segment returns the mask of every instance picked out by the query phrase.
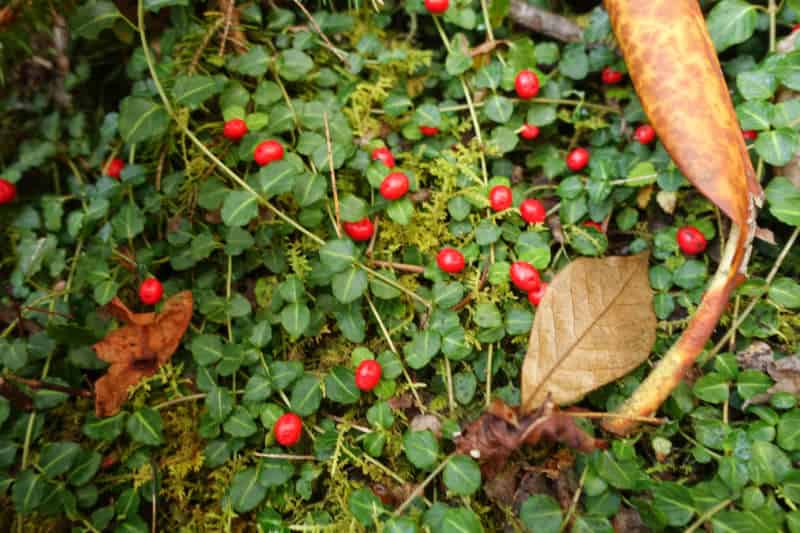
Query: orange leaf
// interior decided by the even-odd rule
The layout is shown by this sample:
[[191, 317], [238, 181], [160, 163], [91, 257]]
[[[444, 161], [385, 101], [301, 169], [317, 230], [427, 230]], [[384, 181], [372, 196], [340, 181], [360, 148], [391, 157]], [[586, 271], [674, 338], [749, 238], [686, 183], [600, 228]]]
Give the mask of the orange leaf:
[[106, 374], [95, 383], [96, 413], [98, 417], [110, 416], [117, 413], [127, 397], [127, 389], [136, 384], [143, 378], [154, 374], [161, 366], [169, 361], [189, 325], [192, 313], [193, 300], [191, 291], [184, 291], [168, 299], [160, 313], [133, 313], [117, 297], [106, 307], [107, 311], [125, 325], [108, 333], [106, 337], [93, 346], [98, 357], [111, 364]]
[[697, 0], [604, 0], [614, 31], [622, 50], [632, 79], [645, 111], [665, 148], [685, 176], [707, 197], [718, 206], [740, 227], [746, 227], [750, 212], [749, 190], [759, 201], [763, 193], [756, 179], [718, 59]]

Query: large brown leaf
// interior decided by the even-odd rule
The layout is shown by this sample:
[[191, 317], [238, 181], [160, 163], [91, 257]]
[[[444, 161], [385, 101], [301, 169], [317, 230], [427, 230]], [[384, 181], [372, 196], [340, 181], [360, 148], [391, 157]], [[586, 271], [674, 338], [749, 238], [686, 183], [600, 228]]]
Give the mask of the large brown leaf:
[[754, 172], [716, 53], [710, 38], [697, 0], [604, 0], [612, 25], [643, 107], [659, 138], [677, 165], [688, 179], [739, 226], [744, 228], [752, 214], [748, 191], [759, 199], [762, 193]]
[[522, 395], [521, 412], [529, 413], [542, 404], [548, 396], [558, 405], [578, 401], [587, 393], [624, 375], [635, 368], [647, 358], [655, 340], [656, 320], [652, 307], [652, 294], [648, 279], [648, 254], [634, 256], [578, 259], [562, 270], [551, 283], [537, 311], [523, 368], [521, 391]]
[[106, 374], [95, 383], [95, 395], [96, 413], [98, 417], [110, 416], [117, 413], [127, 397], [127, 390], [142, 379], [155, 373], [159, 367], [168, 362], [176, 349], [189, 324], [192, 314], [193, 300], [191, 291], [184, 291], [173, 296], [166, 301], [161, 313], [133, 313], [117, 297], [106, 307], [107, 311], [125, 325], [108, 333], [106, 337], [93, 346], [99, 358], [111, 364]]

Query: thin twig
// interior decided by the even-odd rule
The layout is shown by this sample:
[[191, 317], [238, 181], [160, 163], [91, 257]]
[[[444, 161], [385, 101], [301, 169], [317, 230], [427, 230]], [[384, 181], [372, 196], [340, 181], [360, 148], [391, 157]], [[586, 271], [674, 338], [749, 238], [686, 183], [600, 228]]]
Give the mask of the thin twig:
[[335, 222], [335, 229], [338, 237], [342, 238], [341, 230], [340, 213], [338, 195], [335, 167], [333, 158], [332, 145], [328, 116], [327, 111], [323, 115], [327, 147], [327, 152], [330, 170], [331, 184], [334, 204]]
[[562, 413], [575, 418], [600, 419], [611, 418], [632, 420], [638, 422], [659, 425], [666, 423], [667, 420], [663, 418], [629, 415], [614, 413], [600, 413], [592, 412], [570, 411], [562, 411]]
[[297, 461], [315, 461], [319, 459], [311, 455], [298, 455], [275, 453], [266, 453], [254, 452], [253, 455], [257, 457], [263, 458], [284, 460]]
[[706, 522], [710, 519], [718, 512], [724, 508], [728, 505], [734, 500], [730, 499], [726, 499], [714, 506], [709, 509], [694, 522], [689, 528], [685, 530], [685, 533], [692, 533], [699, 528]]
[[580, 27], [569, 19], [529, 4], [523, 0], [511, 0], [508, 16], [515, 23], [534, 31], [539, 32], [559, 40], [566, 42], [575, 42], [580, 41], [582, 35], [582, 31]]
[[294, 2], [301, 10], [305, 14], [313, 28], [322, 39], [327, 46], [326, 47], [341, 61], [347, 66], [349, 66], [349, 62], [346, 54], [342, 51], [335, 47], [324, 32], [323, 32], [314, 18], [299, 0], [293, 0]]
[[444, 468], [454, 456], [456, 454], [450, 454], [440, 463], [434, 471], [429, 474], [423, 482], [417, 486], [400, 506], [394, 512], [393, 516], [400, 516], [403, 512], [412, 502], [415, 498], [421, 495], [425, 488]]
[[561, 526], [560, 531], [565, 531], [571, 521], [581, 495], [587, 474], [588, 470], [588, 466], [584, 468], [579, 481], [579, 485], [573, 496], [570, 507], [563, 521]]
[[93, 396], [91, 392], [83, 389], [78, 389], [59, 385], [45, 382], [39, 380], [23, 378], [12, 374], [9, 374], [0, 379], [0, 383], [2, 383], [4, 378], [8, 380], [23, 384], [32, 389], [37, 390], [41, 389], [58, 391], [69, 395], [89, 398]]
[[369, 243], [367, 248], [365, 252], [366, 257], [371, 258], [372, 256], [378, 233], [380, 220], [380, 216], [376, 214], [375, 218], [373, 232]]
[[199, 393], [197, 394], [189, 395], [174, 399], [163, 402], [153, 407], [154, 410], [159, 410], [181, 403], [193, 401], [202, 399], [206, 397], [206, 393]]
[[399, 271], [412, 273], [419, 274], [424, 273], [425, 268], [421, 266], [403, 263], [398, 263], [386, 261], [376, 260], [372, 260], [372, 265], [382, 268], [387, 268]]

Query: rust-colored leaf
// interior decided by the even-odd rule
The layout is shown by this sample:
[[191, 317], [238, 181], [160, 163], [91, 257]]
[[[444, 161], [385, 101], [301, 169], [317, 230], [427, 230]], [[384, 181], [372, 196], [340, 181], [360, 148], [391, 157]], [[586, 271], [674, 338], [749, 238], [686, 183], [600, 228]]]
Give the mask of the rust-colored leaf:
[[572, 403], [591, 391], [624, 375], [646, 360], [655, 341], [656, 319], [652, 307], [652, 294], [648, 279], [648, 254], [634, 256], [578, 259], [561, 271], [550, 285], [537, 311], [523, 368], [521, 389], [522, 397], [521, 411], [526, 414], [539, 406], [549, 397], [557, 404]]
[[[547, 401], [536, 411], [521, 417], [517, 410], [506, 405], [500, 399], [495, 399], [487, 412], [470, 424], [456, 440], [456, 449], [458, 453], [469, 454], [481, 463], [483, 472], [487, 477], [491, 477], [502, 469], [510, 455], [524, 444], [533, 445], [542, 442], [561, 443], [574, 449], [588, 453], [596, 449], [603, 449], [607, 446], [605, 441], [593, 437], [576, 425], [575, 418], [560, 411], [553, 402]], [[510, 422], [508, 418], [519, 421], [516, 425]], [[503, 417], [496, 415], [502, 413]]]
[[623, 53], [632, 79], [645, 111], [665, 148], [686, 177], [706, 196], [717, 205], [740, 227], [745, 227], [751, 214], [748, 190], [759, 199], [762, 193], [751, 164], [715, 50], [709, 36], [698, 0], [604, 0], [614, 31]]
[[175, 351], [190, 322], [193, 303], [192, 292], [184, 291], [168, 299], [160, 313], [133, 313], [117, 297], [105, 307], [107, 311], [125, 325], [108, 333], [106, 337], [93, 346], [98, 357], [111, 364], [106, 374], [95, 383], [95, 401], [96, 413], [98, 417], [110, 416], [117, 413], [127, 397], [127, 390], [142, 379], [155, 373], [159, 367], [168, 362]]

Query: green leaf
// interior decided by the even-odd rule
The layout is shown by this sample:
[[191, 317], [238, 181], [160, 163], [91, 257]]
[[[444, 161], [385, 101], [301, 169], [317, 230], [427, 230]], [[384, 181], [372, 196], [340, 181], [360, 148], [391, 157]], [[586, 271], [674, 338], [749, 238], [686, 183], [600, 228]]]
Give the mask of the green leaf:
[[202, 366], [207, 366], [216, 362], [223, 357], [223, 346], [221, 337], [217, 335], [212, 335], [206, 334], [193, 337], [190, 345], [190, 349], [196, 363]]
[[713, 42], [717, 52], [721, 52], [734, 45], [743, 42], [751, 37], [756, 27], [758, 16], [756, 6], [742, 0], [723, 0], [716, 4], [709, 14], [706, 23]]
[[352, 492], [348, 500], [348, 508], [354, 517], [364, 526], [373, 526], [379, 516], [385, 512], [385, 509], [379, 498], [369, 489], [365, 488], [361, 488]]
[[188, 106], [190, 109], [194, 109], [211, 97], [219, 93], [225, 85], [226, 81], [224, 77], [198, 76], [179, 76], [176, 80], [172, 90], [175, 104]]
[[145, 218], [143, 213], [136, 205], [125, 203], [119, 210], [112, 220], [112, 225], [114, 230], [114, 234], [121, 239], [128, 240], [132, 239], [138, 235], [144, 230], [145, 222]]
[[268, 489], [259, 483], [259, 473], [257, 468], [249, 468], [238, 473], [232, 478], [229, 491], [230, 497], [234, 510], [240, 513], [244, 513], [253, 510], [265, 498]]
[[513, 101], [503, 96], [494, 95], [487, 99], [484, 107], [484, 111], [489, 119], [497, 123], [504, 124], [510, 119], [514, 109]]
[[727, 379], [722, 375], [718, 373], [710, 373], [698, 379], [693, 386], [693, 392], [697, 397], [706, 402], [713, 403], [722, 403], [728, 400], [729, 396], [729, 389]]
[[95, 39], [101, 31], [112, 27], [116, 21], [121, 15], [116, 6], [110, 1], [100, 0], [102, 1], [90, 2], [85, 3], [75, 11], [69, 21], [69, 25], [73, 36], [77, 38], [81, 37], [91, 39]]
[[769, 442], [759, 440], [753, 443], [751, 454], [751, 459], [748, 465], [752, 481], [757, 485], [767, 484], [772, 486], [776, 486], [784, 479], [791, 469], [791, 463], [788, 456], [776, 446]]
[[326, 242], [319, 251], [320, 259], [323, 265], [333, 272], [341, 272], [350, 267], [357, 258], [357, 254], [355, 245], [350, 239], [340, 239]]
[[690, 290], [699, 288], [704, 285], [707, 276], [706, 265], [700, 261], [694, 260], [688, 260], [673, 273], [673, 280], [675, 284], [684, 289]]
[[343, 303], [351, 303], [361, 297], [367, 288], [369, 279], [365, 271], [354, 266], [347, 270], [334, 275], [332, 281], [332, 291], [337, 300]]
[[452, 457], [445, 467], [443, 474], [443, 480], [449, 491], [460, 496], [469, 496], [476, 492], [481, 486], [481, 474], [479, 466], [471, 457], [464, 455], [457, 455]]
[[793, 451], [800, 450], [800, 409], [794, 409], [782, 415], [777, 427], [777, 442], [780, 447], [787, 451]]
[[544, 533], [557, 533], [560, 531], [562, 522], [562, 514], [561, 509], [557, 502], [551, 497], [543, 494], [536, 494], [528, 497], [523, 503], [520, 512], [520, 518], [524, 524], [529, 530]]
[[574, 80], [581, 80], [587, 77], [589, 66], [589, 60], [587, 55], [583, 46], [578, 44], [570, 44], [565, 47], [565, 50], [558, 67], [565, 76]]
[[342, 220], [346, 222], [356, 222], [366, 218], [368, 211], [368, 205], [364, 200], [349, 193], [343, 196], [340, 200], [340, 215]]
[[425, 367], [438, 352], [441, 345], [441, 336], [435, 332], [428, 329], [414, 334], [412, 341], [404, 346], [405, 359], [408, 366], [415, 370]]
[[237, 406], [223, 425], [225, 433], [238, 438], [246, 438], [254, 434], [258, 431], [258, 427], [255, 422], [253, 417], [245, 407], [241, 406]]
[[39, 462], [38, 462], [44, 476], [51, 479], [61, 475], [68, 471], [77, 457], [81, 450], [78, 444], [71, 442], [60, 442], [58, 443], [49, 443], [43, 447]]
[[612, 453], [605, 451], [600, 454], [598, 458], [597, 465], [598, 474], [607, 482], [612, 486], [621, 490], [630, 490], [635, 488], [637, 483], [637, 479], [634, 465], [628, 462], [619, 462]]
[[259, 78], [266, 74], [270, 60], [269, 54], [263, 45], [257, 45], [250, 48], [247, 53], [240, 55], [229, 55], [228, 68], [237, 73], [253, 77]]
[[207, 394], [205, 400], [205, 404], [208, 410], [208, 413], [213, 421], [218, 422], [222, 422], [232, 411], [234, 404], [234, 398], [227, 388], [214, 386]]
[[300, 416], [309, 416], [315, 413], [318, 409], [322, 398], [321, 383], [319, 379], [313, 375], [307, 374], [298, 380], [295, 384], [292, 389], [290, 400], [291, 410]]
[[357, 402], [360, 397], [360, 392], [355, 383], [354, 372], [350, 369], [340, 366], [333, 368], [329, 374], [325, 377], [325, 389], [326, 397], [338, 403], [348, 405]]
[[291, 81], [296, 81], [302, 79], [314, 68], [314, 62], [308, 55], [298, 50], [291, 49], [283, 51], [279, 56], [277, 62], [279, 75], [285, 79]]
[[226, 196], [222, 207], [221, 214], [224, 223], [228, 226], [234, 226], [239, 227], [247, 224], [258, 215], [258, 199], [255, 195], [248, 191], [237, 191], [230, 191]]
[[693, 499], [689, 489], [676, 483], [663, 483], [653, 488], [654, 507], [664, 515], [669, 525], [677, 527], [686, 525], [691, 519], [695, 512]]
[[156, 12], [165, 7], [174, 7], [178, 6], [189, 7], [189, 0], [144, 0], [144, 6], [147, 11]]
[[158, 411], [148, 407], [145, 407], [136, 411], [129, 416], [126, 425], [127, 432], [134, 441], [145, 445], [158, 446], [164, 442], [161, 417]]
[[746, 100], [765, 100], [771, 98], [777, 88], [777, 81], [774, 75], [769, 72], [760, 70], [743, 72], [738, 75], [736, 81], [737, 87], [739, 91]]
[[132, 144], [142, 142], [152, 138], [161, 136], [166, 132], [170, 122], [170, 118], [164, 107], [150, 99], [136, 96], [130, 96], [123, 99], [120, 105], [119, 128], [120, 133], [125, 142]]
[[456, 46], [448, 53], [445, 64], [447, 73], [453, 76], [459, 76], [471, 68], [472, 64], [472, 58], [469, 53], [457, 46]]
[[777, 177], [770, 182], [765, 191], [770, 213], [784, 223], [796, 226], [800, 226], [800, 190], [790, 181], [786, 178], [782, 177]]
[[82, 428], [83, 434], [92, 439], [103, 441], [112, 441], [120, 435], [124, 429], [127, 413], [122, 412], [113, 416], [104, 418], [97, 418], [94, 414], [90, 413]]
[[795, 309], [800, 308], [800, 284], [790, 278], [784, 277], [774, 279], [768, 290], [769, 299], [781, 306], [790, 309]]
[[755, 144], [756, 151], [769, 164], [775, 166], [781, 166], [786, 164], [791, 161], [798, 147], [798, 135], [796, 131], [788, 128], [780, 128], [782, 129], [773, 130], [759, 134]]
[[44, 479], [31, 468], [29, 468], [19, 473], [12, 489], [12, 498], [15, 510], [22, 514], [28, 514], [35, 510], [45, 499], [47, 495], [48, 487]]
[[463, 533], [483, 533], [484, 530], [482, 526], [479, 518], [471, 509], [463, 507], [449, 508], [443, 515], [441, 528], [437, 529], [434, 533], [454, 532]]
[[307, 305], [300, 303], [294, 303], [284, 307], [280, 314], [281, 323], [286, 330], [291, 336], [297, 338], [309, 327], [311, 317], [311, 313]]
[[415, 115], [415, 123], [421, 126], [437, 127], [441, 127], [441, 115], [439, 109], [435, 105], [429, 104], [425, 104], [416, 109]]
[[102, 455], [94, 450], [82, 450], [75, 459], [72, 469], [67, 478], [68, 482], [74, 486], [82, 486], [88, 483], [95, 476], [99, 469], [102, 461]]
[[439, 452], [439, 447], [438, 442], [432, 432], [428, 430], [418, 431], [412, 431], [410, 430], [405, 432], [403, 439], [403, 450], [407, 458], [413, 465], [422, 470], [428, 470], [432, 469], [438, 460]]

